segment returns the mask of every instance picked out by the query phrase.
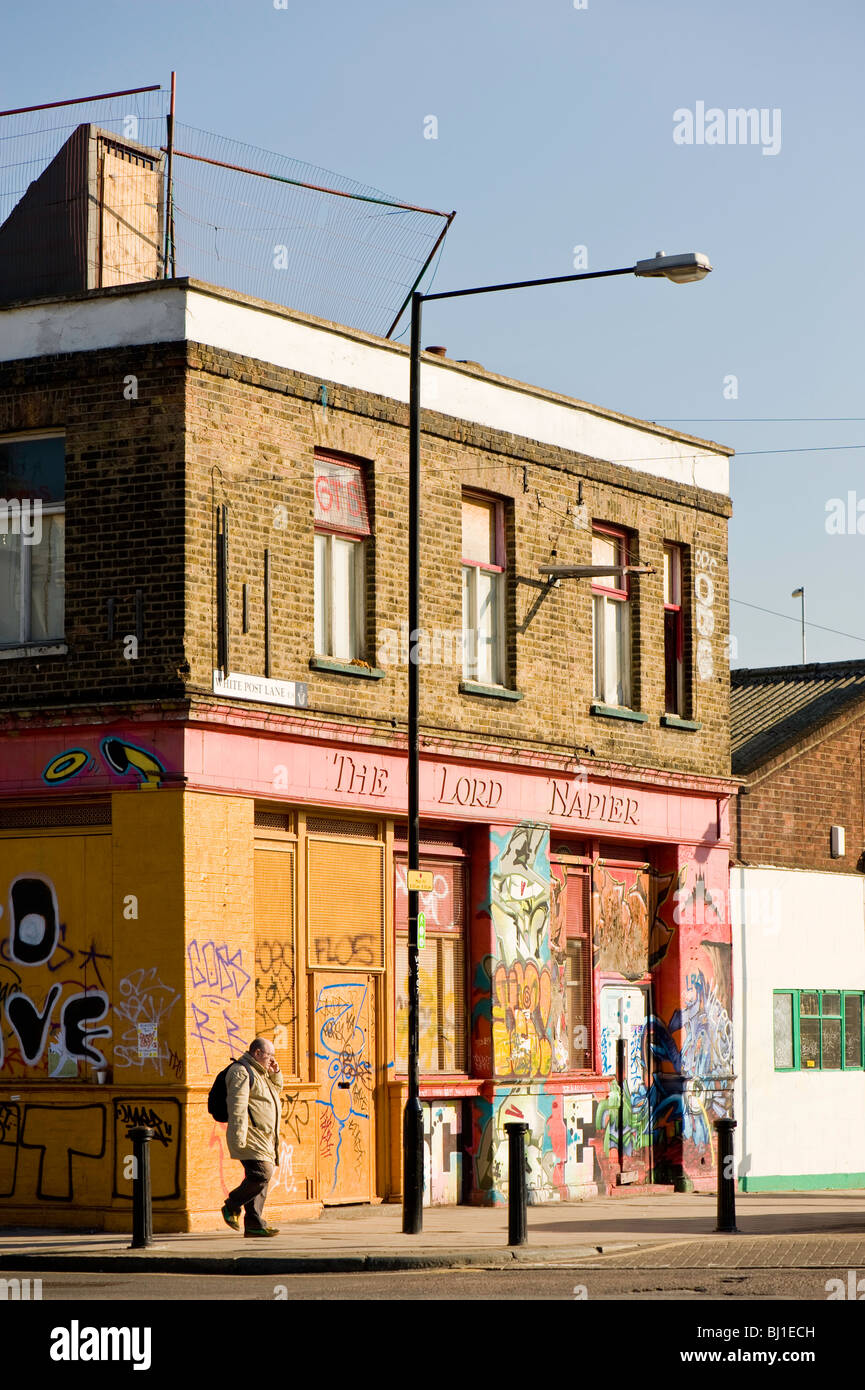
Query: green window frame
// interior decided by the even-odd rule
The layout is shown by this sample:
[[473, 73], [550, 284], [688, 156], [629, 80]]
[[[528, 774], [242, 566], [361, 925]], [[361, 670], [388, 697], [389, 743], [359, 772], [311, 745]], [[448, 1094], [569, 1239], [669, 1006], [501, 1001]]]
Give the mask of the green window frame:
[[865, 992], [839, 989], [788, 989], [773, 991], [773, 1035], [774, 1067], [775, 1071], [831, 1071], [862, 1070], [865, 1065], [863, 1011]]

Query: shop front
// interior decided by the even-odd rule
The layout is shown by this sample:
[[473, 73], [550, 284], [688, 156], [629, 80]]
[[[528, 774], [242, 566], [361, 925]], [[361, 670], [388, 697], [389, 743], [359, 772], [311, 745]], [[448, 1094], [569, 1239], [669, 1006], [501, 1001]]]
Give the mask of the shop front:
[[[237, 1174], [205, 1102], [212, 1077], [259, 1032], [272, 1036], [285, 1080], [280, 1156], [267, 1208], [275, 1221], [314, 1214], [324, 1205], [401, 1199], [401, 1125], [407, 1058], [406, 750], [372, 742], [356, 728], [213, 704], [184, 716], [20, 729], [5, 744], [0, 806], [0, 982], [3, 992], [0, 1146], [0, 1220], [126, 1228], [131, 1201], [130, 1128], [143, 1120], [153, 1127], [155, 1229], [208, 1229]], [[433, 871], [433, 890], [421, 897], [427, 932], [420, 959], [421, 1066], [428, 1204], [507, 1200], [507, 1120], [527, 1122], [530, 1201], [569, 1200], [634, 1182], [706, 1188], [714, 1185], [714, 1119], [728, 1112], [732, 1087], [730, 931], [726, 908], [728, 782], [612, 766], [590, 767], [489, 746], [426, 743], [421, 764], [422, 866]]]

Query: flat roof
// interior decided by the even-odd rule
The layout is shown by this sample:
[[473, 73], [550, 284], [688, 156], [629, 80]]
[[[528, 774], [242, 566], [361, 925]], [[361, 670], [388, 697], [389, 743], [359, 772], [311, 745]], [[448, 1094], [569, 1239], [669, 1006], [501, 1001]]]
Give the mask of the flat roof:
[[[407, 403], [409, 396], [408, 346], [189, 278], [154, 281], [10, 304], [0, 308], [0, 362], [165, 342], [194, 342]], [[729, 496], [729, 447], [487, 371], [478, 365], [425, 354], [420, 375], [423, 406], [449, 416], [545, 443], [661, 478]]]

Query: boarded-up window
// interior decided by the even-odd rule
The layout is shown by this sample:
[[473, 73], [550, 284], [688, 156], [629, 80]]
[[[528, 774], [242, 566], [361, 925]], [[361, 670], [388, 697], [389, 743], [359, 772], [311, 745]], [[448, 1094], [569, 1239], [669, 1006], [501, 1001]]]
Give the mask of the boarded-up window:
[[290, 849], [255, 848], [255, 904], [254, 927], [255, 962], [255, 1031], [273, 1041], [281, 1069], [285, 1075], [296, 1075], [296, 1017], [297, 1009], [294, 913], [294, 852]]
[[307, 873], [309, 960], [313, 968], [361, 971], [382, 969], [384, 964], [384, 849], [380, 843], [357, 843], [348, 839], [307, 839]]
[[[419, 952], [420, 1038], [420, 1073], [465, 1073], [467, 1066], [466, 987], [465, 978], [465, 864], [460, 860], [448, 860], [432, 857], [420, 859], [420, 868], [434, 873], [433, 891], [419, 895], [419, 909], [426, 917], [426, 944]], [[408, 1040], [408, 899], [406, 884], [407, 861], [400, 857], [396, 862], [395, 905], [396, 948], [396, 1065], [399, 1072], [407, 1072]]]

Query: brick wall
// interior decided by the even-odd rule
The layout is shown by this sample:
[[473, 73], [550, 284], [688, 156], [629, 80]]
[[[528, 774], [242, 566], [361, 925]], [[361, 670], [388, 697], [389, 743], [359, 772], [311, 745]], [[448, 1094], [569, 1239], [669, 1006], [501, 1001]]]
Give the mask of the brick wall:
[[[828, 736], [806, 740], [796, 749], [788, 749], [758, 769], [731, 804], [731, 855], [741, 863], [849, 873], [865, 870], [865, 712], [857, 717], [840, 719]], [[846, 828], [846, 855], [842, 858], [830, 857], [830, 827], [837, 824]]]
[[[64, 430], [66, 437], [66, 655], [0, 661], [0, 709], [182, 694], [183, 630], [183, 495], [184, 357], [175, 345], [59, 355], [18, 363], [0, 364], [0, 435], [43, 430]], [[126, 636], [135, 632], [136, 590], [141, 590], [143, 621], [136, 658], [124, 656]], [[107, 602], [115, 598], [114, 638], [109, 637]]]
[[[421, 624], [424, 631], [447, 633], [461, 628], [461, 490], [469, 486], [507, 500], [510, 685], [524, 694], [517, 703], [460, 693], [461, 669], [433, 663], [421, 669], [421, 721], [428, 730], [559, 749], [590, 746], [599, 759], [728, 775], [727, 499], [474, 425], [424, 411], [421, 561]], [[264, 669], [263, 554], [270, 550], [273, 600], [272, 672], [275, 679], [308, 681], [310, 711], [325, 719], [358, 718], [386, 734], [406, 717], [406, 664], [394, 660], [407, 603], [407, 407], [328, 382], [325, 408], [318, 381], [205, 347], [191, 346], [188, 388], [187, 546], [193, 562], [187, 570], [187, 652], [192, 690], [208, 692], [216, 650], [213, 505], [225, 502], [230, 516], [232, 669], [260, 675]], [[387, 671], [381, 681], [309, 670], [313, 647], [313, 484], [315, 448], [338, 451], [367, 461], [372, 525], [367, 659]], [[629, 528], [637, 539], [640, 561], [655, 567], [655, 574], [633, 580], [635, 683], [648, 722], [643, 725], [592, 715], [592, 626], [590, 581], [568, 580], [551, 589], [537, 572], [539, 564], [591, 563], [591, 534], [573, 521], [580, 483], [588, 517]], [[661, 728], [664, 699], [662, 565], [664, 540], [684, 545], [688, 584], [696, 551], [714, 568], [713, 674], [700, 680], [695, 669], [695, 606], [689, 602], [686, 620], [687, 716], [702, 723], [699, 733]], [[242, 584], [250, 591], [250, 632], [241, 634]], [[290, 519], [288, 529], [274, 523], [282, 506]]]
[[[215, 510], [224, 503], [229, 514], [231, 671], [264, 674], [263, 559], [269, 549], [272, 573], [272, 677], [309, 682], [309, 711], [322, 721], [352, 718], [387, 738], [406, 716], [406, 667], [384, 644], [396, 646], [407, 607], [407, 407], [385, 398], [329, 383], [324, 407], [320, 380], [191, 343], [57, 356], [0, 368], [0, 433], [62, 427], [67, 437], [67, 656], [0, 662], [0, 708], [210, 695], [216, 655]], [[601, 759], [724, 776], [728, 773], [727, 498], [430, 412], [423, 413], [421, 625], [434, 635], [461, 628], [461, 488], [481, 489], [506, 500], [508, 543], [509, 684], [524, 696], [514, 703], [459, 692], [462, 671], [452, 664], [423, 667], [420, 716], [427, 730], [554, 750], [589, 748]], [[367, 460], [373, 535], [368, 573], [368, 661], [386, 670], [382, 680], [309, 670], [313, 647], [313, 473], [315, 448], [335, 450]], [[592, 714], [591, 582], [569, 579], [550, 589], [538, 574], [539, 564], [591, 562], [591, 531], [574, 524], [580, 485], [588, 517], [632, 530], [640, 556], [656, 573], [633, 580], [634, 694], [648, 720], [642, 725]], [[687, 692], [685, 714], [703, 726], [697, 733], [660, 727], [664, 703], [662, 554], [665, 539], [685, 547]], [[695, 556], [712, 569], [711, 672], [696, 670]], [[137, 660], [125, 659], [123, 637], [134, 629], [135, 589], [142, 589], [145, 619]], [[106, 599], [117, 598], [115, 638], [107, 636]], [[242, 584], [248, 585], [250, 630], [242, 634]], [[128, 375], [137, 376], [137, 400], [123, 395]]]

